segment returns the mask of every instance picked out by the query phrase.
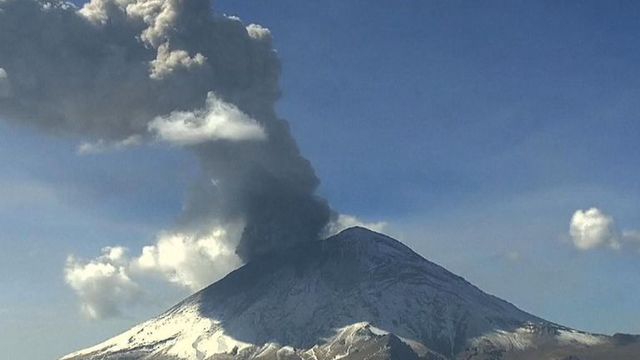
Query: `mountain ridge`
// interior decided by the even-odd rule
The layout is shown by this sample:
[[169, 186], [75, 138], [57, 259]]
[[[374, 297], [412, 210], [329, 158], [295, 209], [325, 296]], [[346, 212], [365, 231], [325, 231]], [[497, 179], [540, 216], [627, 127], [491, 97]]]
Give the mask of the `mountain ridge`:
[[281, 252], [270, 253], [232, 272], [222, 279], [180, 302], [161, 315], [97, 346], [66, 356], [66, 360], [177, 359], [278, 359], [283, 358], [325, 360], [337, 358], [357, 359], [366, 354], [382, 359], [399, 359], [408, 357], [404, 343], [418, 359], [452, 359], [463, 356], [467, 359], [508, 359], [511, 353], [522, 353], [542, 345], [554, 349], [558, 346], [598, 346], [609, 343], [608, 337], [580, 332], [542, 319], [521, 310], [509, 302], [484, 292], [461, 277], [426, 259], [395, 239], [357, 226], [322, 241], [301, 243]]

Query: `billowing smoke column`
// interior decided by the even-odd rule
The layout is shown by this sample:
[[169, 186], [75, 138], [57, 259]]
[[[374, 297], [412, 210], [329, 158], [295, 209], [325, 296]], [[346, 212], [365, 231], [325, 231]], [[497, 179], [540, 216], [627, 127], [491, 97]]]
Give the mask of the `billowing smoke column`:
[[151, 140], [163, 141], [192, 150], [200, 159], [204, 175], [187, 199], [186, 209], [181, 217], [181, 226], [195, 228], [218, 224], [243, 222], [245, 226], [236, 251], [246, 261], [259, 254], [297, 242], [316, 238], [332, 214], [326, 202], [314, 194], [319, 183], [309, 162], [301, 156], [286, 122], [275, 115], [274, 105], [279, 96], [279, 62], [272, 47], [269, 30], [256, 25], [245, 26], [238, 19], [212, 16], [210, 0], [93, 0], [80, 8], [62, 1], [0, 0], [0, 118], [34, 126], [53, 134], [78, 137], [87, 142], [78, 150], [89, 152], [111, 147], [120, 148]]

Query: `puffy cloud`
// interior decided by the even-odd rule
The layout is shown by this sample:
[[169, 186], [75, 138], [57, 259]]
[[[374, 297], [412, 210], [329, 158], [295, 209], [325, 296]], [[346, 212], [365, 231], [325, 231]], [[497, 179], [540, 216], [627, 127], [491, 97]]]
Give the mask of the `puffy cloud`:
[[143, 22], [146, 26], [139, 35], [139, 38], [147, 45], [156, 49], [166, 45], [171, 38], [172, 32], [176, 31], [179, 25], [184, 9], [183, 1], [177, 0], [91, 0], [77, 12], [88, 20], [97, 25], [106, 26], [111, 20], [125, 17], [129, 19]]
[[193, 145], [214, 140], [228, 140], [232, 141], [249, 140], [263, 140], [267, 137], [263, 128], [254, 120], [249, 117], [235, 106], [224, 102], [210, 92], [207, 99], [205, 108], [193, 111], [181, 111], [173, 112], [167, 116], [158, 117], [149, 124], [150, 131], [156, 134], [159, 139], [179, 145]]
[[155, 79], [162, 79], [180, 69], [189, 70], [205, 64], [206, 59], [202, 54], [198, 53], [192, 57], [184, 50], [169, 50], [169, 44], [162, 44], [158, 49], [158, 53], [156, 59], [151, 62], [150, 78]]
[[142, 294], [138, 284], [130, 278], [128, 268], [128, 260], [125, 249], [121, 247], [108, 247], [103, 249], [103, 255], [88, 262], [79, 261], [73, 256], [68, 257], [65, 269], [65, 279], [67, 283], [76, 293], [80, 300], [82, 310], [89, 318], [98, 319], [120, 315], [121, 306], [137, 302]]
[[356, 217], [351, 215], [342, 214], [338, 214], [329, 222], [324, 230], [324, 236], [327, 237], [334, 235], [346, 229], [357, 226], [363, 227], [378, 232], [383, 232], [388, 224], [385, 222], [364, 222]]
[[258, 24], [251, 24], [246, 27], [246, 28], [249, 35], [251, 37], [258, 40], [271, 41], [271, 34], [270, 30]]
[[[82, 312], [91, 319], [100, 319], [119, 316], [125, 313], [124, 307], [139, 304], [145, 300], [145, 285], [151, 277], [156, 278], [191, 291], [196, 291], [218, 280], [242, 264], [240, 258], [234, 253], [234, 242], [240, 236], [231, 232], [239, 233], [241, 226], [235, 225], [226, 230], [218, 227], [200, 233], [176, 232], [163, 232], [157, 236], [155, 244], [143, 247], [138, 257], [131, 257], [127, 248], [117, 246], [104, 248], [101, 255], [89, 261], [81, 261], [72, 256], [68, 257], [65, 269], [65, 278], [67, 283], [74, 291], [79, 299]], [[152, 290], [158, 291], [157, 287]]]
[[4, 98], [8, 98], [10, 95], [10, 85], [8, 75], [6, 71], [2, 68], [0, 68], [0, 99]]
[[572, 215], [570, 226], [570, 234], [574, 245], [581, 250], [590, 250], [602, 246], [608, 246], [614, 249], [620, 248], [619, 236], [615, 228], [613, 217], [607, 215], [597, 208], [591, 208], [587, 210], [578, 210]]
[[206, 234], [202, 235], [175, 232], [161, 234], [156, 244], [151, 246], [145, 246], [140, 257], [136, 259], [135, 265], [142, 271], [160, 274], [168, 281], [193, 290], [198, 290], [221, 278], [230, 271], [240, 266], [241, 262], [238, 256], [234, 253], [233, 248], [228, 245], [227, 232], [221, 228], [217, 228]]
[[640, 231], [636, 230], [629, 230], [619, 231], [615, 224], [614, 218], [595, 208], [591, 208], [587, 210], [577, 210], [572, 217], [570, 225], [570, 234], [574, 245], [581, 250], [591, 250], [603, 246], [607, 246], [615, 250], [626, 249], [631, 249], [640, 250]]
[[[144, 0], [124, 1], [120, 0], [115, 3], [127, 3], [123, 7], [129, 16], [143, 20], [148, 26], [141, 34], [141, 39], [146, 43], [154, 47], [159, 47], [161, 44], [169, 39], [169, 34], [177, 24], [180, 18], [183, 8], [180, 0], [160, 1], [156, 0], [152, 1]], [[97, 0], [91, 2], [113, 4], [113, 1]]]

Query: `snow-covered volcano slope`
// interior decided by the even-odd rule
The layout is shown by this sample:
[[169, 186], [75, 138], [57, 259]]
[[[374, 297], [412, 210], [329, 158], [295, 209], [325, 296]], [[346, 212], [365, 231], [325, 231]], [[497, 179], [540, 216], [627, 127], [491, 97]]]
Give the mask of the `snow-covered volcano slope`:
[[607, 339], [560, 327], [522, 311], [509, 303], [483, 292], [460, 277], [426, 260], [396, 240], [362, 228], [351, 228], [327, 240], [301, 244], [284, 252], [271, 254], [246, 265], [219, 281], [181, 302], [165, 313], [99, 345], [67, 356], [67, 360], [164, 359], [365, 359], [453, 358], [471, 348], [478, 355], [496, 348], [518, 351], [535, 346], [541, 338], [552, 338], [556, 344], [561, 336], [587, 346]]

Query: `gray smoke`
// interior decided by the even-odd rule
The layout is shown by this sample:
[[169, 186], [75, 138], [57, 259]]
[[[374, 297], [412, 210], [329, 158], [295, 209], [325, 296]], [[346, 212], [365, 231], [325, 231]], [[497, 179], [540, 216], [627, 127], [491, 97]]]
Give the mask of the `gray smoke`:
[[257, 25], [244, 26], [238, 19], [212, 15], [210, 0], [93, 0], [80, 9], [63, 1], [21, 0], [0, 0], [0, 118], [37, 127], [52, 134], [77, 137], [87, 142], [78, 150], [88, 153], [111, 147], [120, 148], [146, 141], [162, 141], [191, 149], [200, 159], [204, 175], [193, 187], [180, 220], [181, 227], [196, 227], [242, 221], [246, 224], [236, 251], [246, 261], [257, 255], [297, 242], [316, 239], [332, 215], [327, 203], [315, 194], [319, 182], [309, 162], [302, 157], [285, 121], [275, 114], [274, 105], [279, 97], [278, 79], [281, 66], [272, 47], [270, 31]]

